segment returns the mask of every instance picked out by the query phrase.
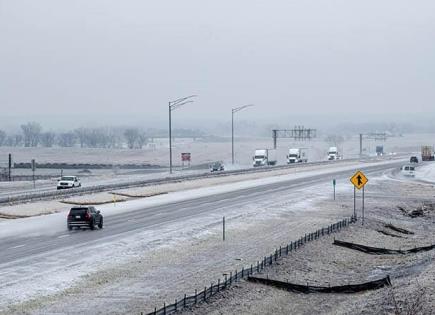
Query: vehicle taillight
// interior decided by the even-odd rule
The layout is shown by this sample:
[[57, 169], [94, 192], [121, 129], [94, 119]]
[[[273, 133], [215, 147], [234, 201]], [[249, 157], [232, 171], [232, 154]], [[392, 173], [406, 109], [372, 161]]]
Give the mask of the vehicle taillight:
[[90, 218], [90, 214], [87, 212], [86, 211], [85, 218], [87, 220], [91, 219]]
[[69, 219], [71, 216], [72, 218], [71, 210], [68, 214]]

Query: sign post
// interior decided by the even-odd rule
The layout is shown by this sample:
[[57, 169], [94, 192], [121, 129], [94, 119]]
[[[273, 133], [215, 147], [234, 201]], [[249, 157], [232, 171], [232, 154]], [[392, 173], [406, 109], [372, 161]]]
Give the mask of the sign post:
[[333, 179], [333, 196], [335, 202], [336, 199], [336, 179]]
[[366, 176], [361, 171], [357, 171], [350, 179], [351, 182], [354, 186], [354, 217], [355, 221], [357, 220], [356, 209], [356, 189], [360, 190], [361, 188], [362, 190], [362, 224], [364, 224], [364, 200], [365, 196], [364, 191], [364, 186], [367, 184], [368, 180]]
[[362, 192], [362, 225], [364, 225], [364, 212], [365, 204], [364, 206], [365, 200], [364, 201], [365, 197], [364, 187], [363, 185]]
[[9, 153], [8, 158], [8, 181], [11, 181], [11, 175], [12, 161], [12, 157], [11, 153]]
[[225, 241], [225, 216], [223, 216], [223, 241]]
[[188, 166], [190, 166], [191, 158], [191, 153], [181, 153], [182, 166], [184, 167], [184, 162], [188, 162]]
[[33, 184], [33, 188], [35, 188], [35, 172], [36, 166], [35, 159], [32, 159], [31, 163], [32, 171]]

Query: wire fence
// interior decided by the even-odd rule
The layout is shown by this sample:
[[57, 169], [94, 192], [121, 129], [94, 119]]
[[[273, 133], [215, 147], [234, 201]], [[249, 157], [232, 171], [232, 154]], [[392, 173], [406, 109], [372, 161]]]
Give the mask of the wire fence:
[[[154, 310], [146, 315], [165, 315], [172, 314], [180, 310], [191, 307], [207, 300], [216, 294], [226, 289], [235, 283], [257, 273], [259, 273], [271, 266], [283, 257], [297, 250], [302, 246], [307, 243], [328, 235], [338, 232], [357, 220], [353, 217], [350, 218], [347, 218], [311, 233], [307, 234], [295, 241], [289, 243], [283, 247], [281, 246], [268, 256], [265, 256], [254, 264], [244, 267], [240, 270], [236, 270], [225, 276], [222, 280], [220, 279], [199, 291], [196, 289], [193, 295], [184, 294], [183, 298], [177, 299], [171, 304], [164, 303], [160, 309], [155, 308]], [[145, 313], [141, 312], [141, 315]]]

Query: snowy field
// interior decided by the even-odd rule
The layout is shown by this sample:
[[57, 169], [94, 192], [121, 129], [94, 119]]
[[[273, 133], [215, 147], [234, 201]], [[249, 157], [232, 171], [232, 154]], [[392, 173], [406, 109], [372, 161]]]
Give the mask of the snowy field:
[[422, 166], [417, 168], [415, 172], [415, 179], [435, 184], [435, 163], [433, 162], [428, 162], [428, 163]]
[[[149, 310], [163, 301], [170, 301], [178, 297], [180, 293], [203, 287], [233, 269], [254, 261], [263, 255], [269, 254], [273, 246], [279, 246], [281, 242], [294, 239], [305, 233], [350, 215], [349, 207], [331, 203], [331, 186], [323, 184], [290, 190], [286, 193], [276, 192], [267, 197], [259, 196], [238, 205], [221, 207], [218, 211], [198, 215], [141, 230], [132, 231], [119, 237], [107, 238], [85, 247], [78, 245], [52, 251], [48, 254], [32, 256], [21, 261], [1, 265], [0, 280], [0, 312], [7, 314], [54, 314], [66, 312], [73, 314], [115, 313], [138, 313]], [[211, 195], [315, 175], [327, 176], [328, 172], [353, 169], [368, 165], [364, 163], [325, 169], [307, 170], [288, 174], [247, 180], [235, 183], [206, 185], [203, 181], [202, 187], [172, 192], [170, 194], [99, 207], [107, 218], [139, 209]], [[24, 235], [33, 237], [52, 235], [57, 238], [71, 237], [65, 230], [65, 212], [50, 215], [0, 222], [0, 239]], [[352, 189], [347, 180], [338, 183], [338, 199], [351, 195]], [[221, 242], [221, 225], [222, 215], [227, 219], [227, 242]], [[94, 233], [89, 231], [72, 231], [76, 233]]]
[[[0, 147], [0, 167], [7, 165], [8, 153], [12, 153], [15, 162], [29, 162], [35, 158], [37, 162], [84, 163], [129, 164], [127, 163], [141, 164], [148, 163], [154, 165], [168, 166], [168, 146], [166, 141], [158, 141], [154, 149], [133, 150], [123, 149], [60, 148], [18, 148]], [[208, 142], [194, 141], [190, 139], [175, 139], [173, 150], [174, 164], [179, 165], [181, 152], [191, 152], [193, 165], [201, 164], [221, 160], [228, 164], [231, 160], [231, 138], [226, 142]], [[420, 145], [433, 145], [435, 141], [435, 134], [409, 134], [402, 137], [391, 137], [384, 142], [365, 139], [363, 143], [364, 153], [372, 156], [375, 152], [376, 145], [384, 145], [384, 152], [420, 152]], [[278, 163], [284, 164], [289, 147], [305, 147], [309, 149], [308, 160], [317, 161], [326, 159], [328, 147], [334, 144], [325, 142], [322, 137], [311, 141], [297, 142], [286, 139], [278, 139]], [[268, 138], [236, 139], [235, 144], [236, 163], [243, 167], [250, 167], [252, 163], [252, 157], [255, 149], [262, 148], [273, 148], [272, 137]], [[359, 154], [359, 137], [355, 136], [347, 139], [338, 146], [344, 158], [351, 158]]]
[[[168, 147], [166, 141], [157, 141], [154, 149], [133, 150], [121, 149], [60, 148], [16, 148], [0, 147], [0, 170], [7, 166], [8, 153], [12, 153], [14, 162], [29, 162], [32, 158], [41, 163], [72, 163], [149, 164], [167, 167], [168, 163]], [[233, 170], [252, 167], [252, 156], [255, 149], [260, 148], [270, 148], [272, 144], [272, 138], [236, 139], [235, 153], [236, 157], [236, 164], [231, 166], [231, 141], [218, 143], [194, 141], [190, 139], [176, 139], [174, 146], [174, 165], [180, 165], [180, 152], [192, 152], [192, 166], [199, 165], [205, 166], [210, 162], [220, 160], [224, 161], [226, 170]], [[64, 170], [63, 175], [77, 175], [81, 177], [84, 186], [134, 181], [169, 176], [166, 168], [151, 170], [124, 170], [116, 168], [102, 170], [93, 170], [89, 173], [83, 173], [79, 170]], [[376, 145], [384, 145], [385, 154], [396, 153], [417, 154], [421, 145], [435, 143], [435, 134], [412, 134], [401, 137], [388, 138], [386, 142], [370, 140], [364, 140], [363, 146], [365, 155], [374, 156]], [[20, 194], [35, 191], [49, 191], [55, 189], [56, 180], [60, 175], [61, 170], [51, 169], [36, 169], [36, 175], [51, 175], [53, 179], [37, 180], [35, 190], [32, 181], [22, 181], [13, 183], [5, 182], [0, 182], [0, 196], [6, 196], [13, 193]], [[320, 138], [305, 142], [296, 142], [285, 139], [278, 139], [278, 164], [284, 164], [289, 147], [303, 147], [308, 148], [309, 161], [320, 161], [326, 159], [326, 153], [330, 145]], [[353, 158], [359, 155], [359, 137], [347, 138], [339, 147], [344, 158]], [[178, 174], [200, 173], [208, 170], [204, 169], [180, 170], [174, 170]], [[12, 170], [12, 175], [32, 175], [31, 170], [21, 169]]]
[[[365, 163], [341, 161], [339, 166], [313, 165], [265, 172], [241, 174], [221, 177], [200, 179], [133, 188], [116, 190], [112, 192], [105, 192], [72, 197], [61, 200], [37, 201], [23, 204], [9, 205], [5, 205], [0, 208], [0, 214], [23, 216], [33, 216], [63, 212], [67, 211], [71, 207], [61, 201], [81, 203], [80, 202], [90, 203], [112, 202], [114, 193], [118, 201], [124, 194], [136, 196], [164, 193], [171, 193], [168, 199], [168, 195], [163, 195], [150, 198], [145, 201], [140, 201], [139, 205], [147, 204], [149, 202], [159, 201], [167, 202], [172, 201], [173, 193], [187, 191], [183, 193], [186, 199], [193, 196], [204, 196], [207, 194], [229, 191], [236, 188], [246, 187], [252, 187], [261, 184], [283, 181], [290, 179], [294, 179], [315, 174], [321, 175], [340, 170], [354, 169], [359, 166], [378, 165], [391, 163], [390, 161]], [[133, 203], [131, 202], [127, 204], [116, 204], [116, 212], [121, 211], [123, 209], [128, 211], [134, 209], [129, 206]], [[115, 207], [111, 204], [100, 207], [106, 208], [112, 213]], [[201, 189], [205, 189], [206, 194]]]

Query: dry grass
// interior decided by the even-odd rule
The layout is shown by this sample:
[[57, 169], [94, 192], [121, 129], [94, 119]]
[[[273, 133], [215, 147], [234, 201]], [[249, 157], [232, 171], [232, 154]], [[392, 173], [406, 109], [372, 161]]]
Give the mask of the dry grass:
[[398, 293], [398, 289], [394, 287], [390, 288], [387, 295], [387, 302], [384, 306], [385, 308], [385, 312], [396, 315], [430, 315], [434, 314], [434, 310], [433, 310], [429, 299], [430, 299], [426, 288], [422, 286], [416, 281], [415, 289], [414, 291], [402, 293]]

